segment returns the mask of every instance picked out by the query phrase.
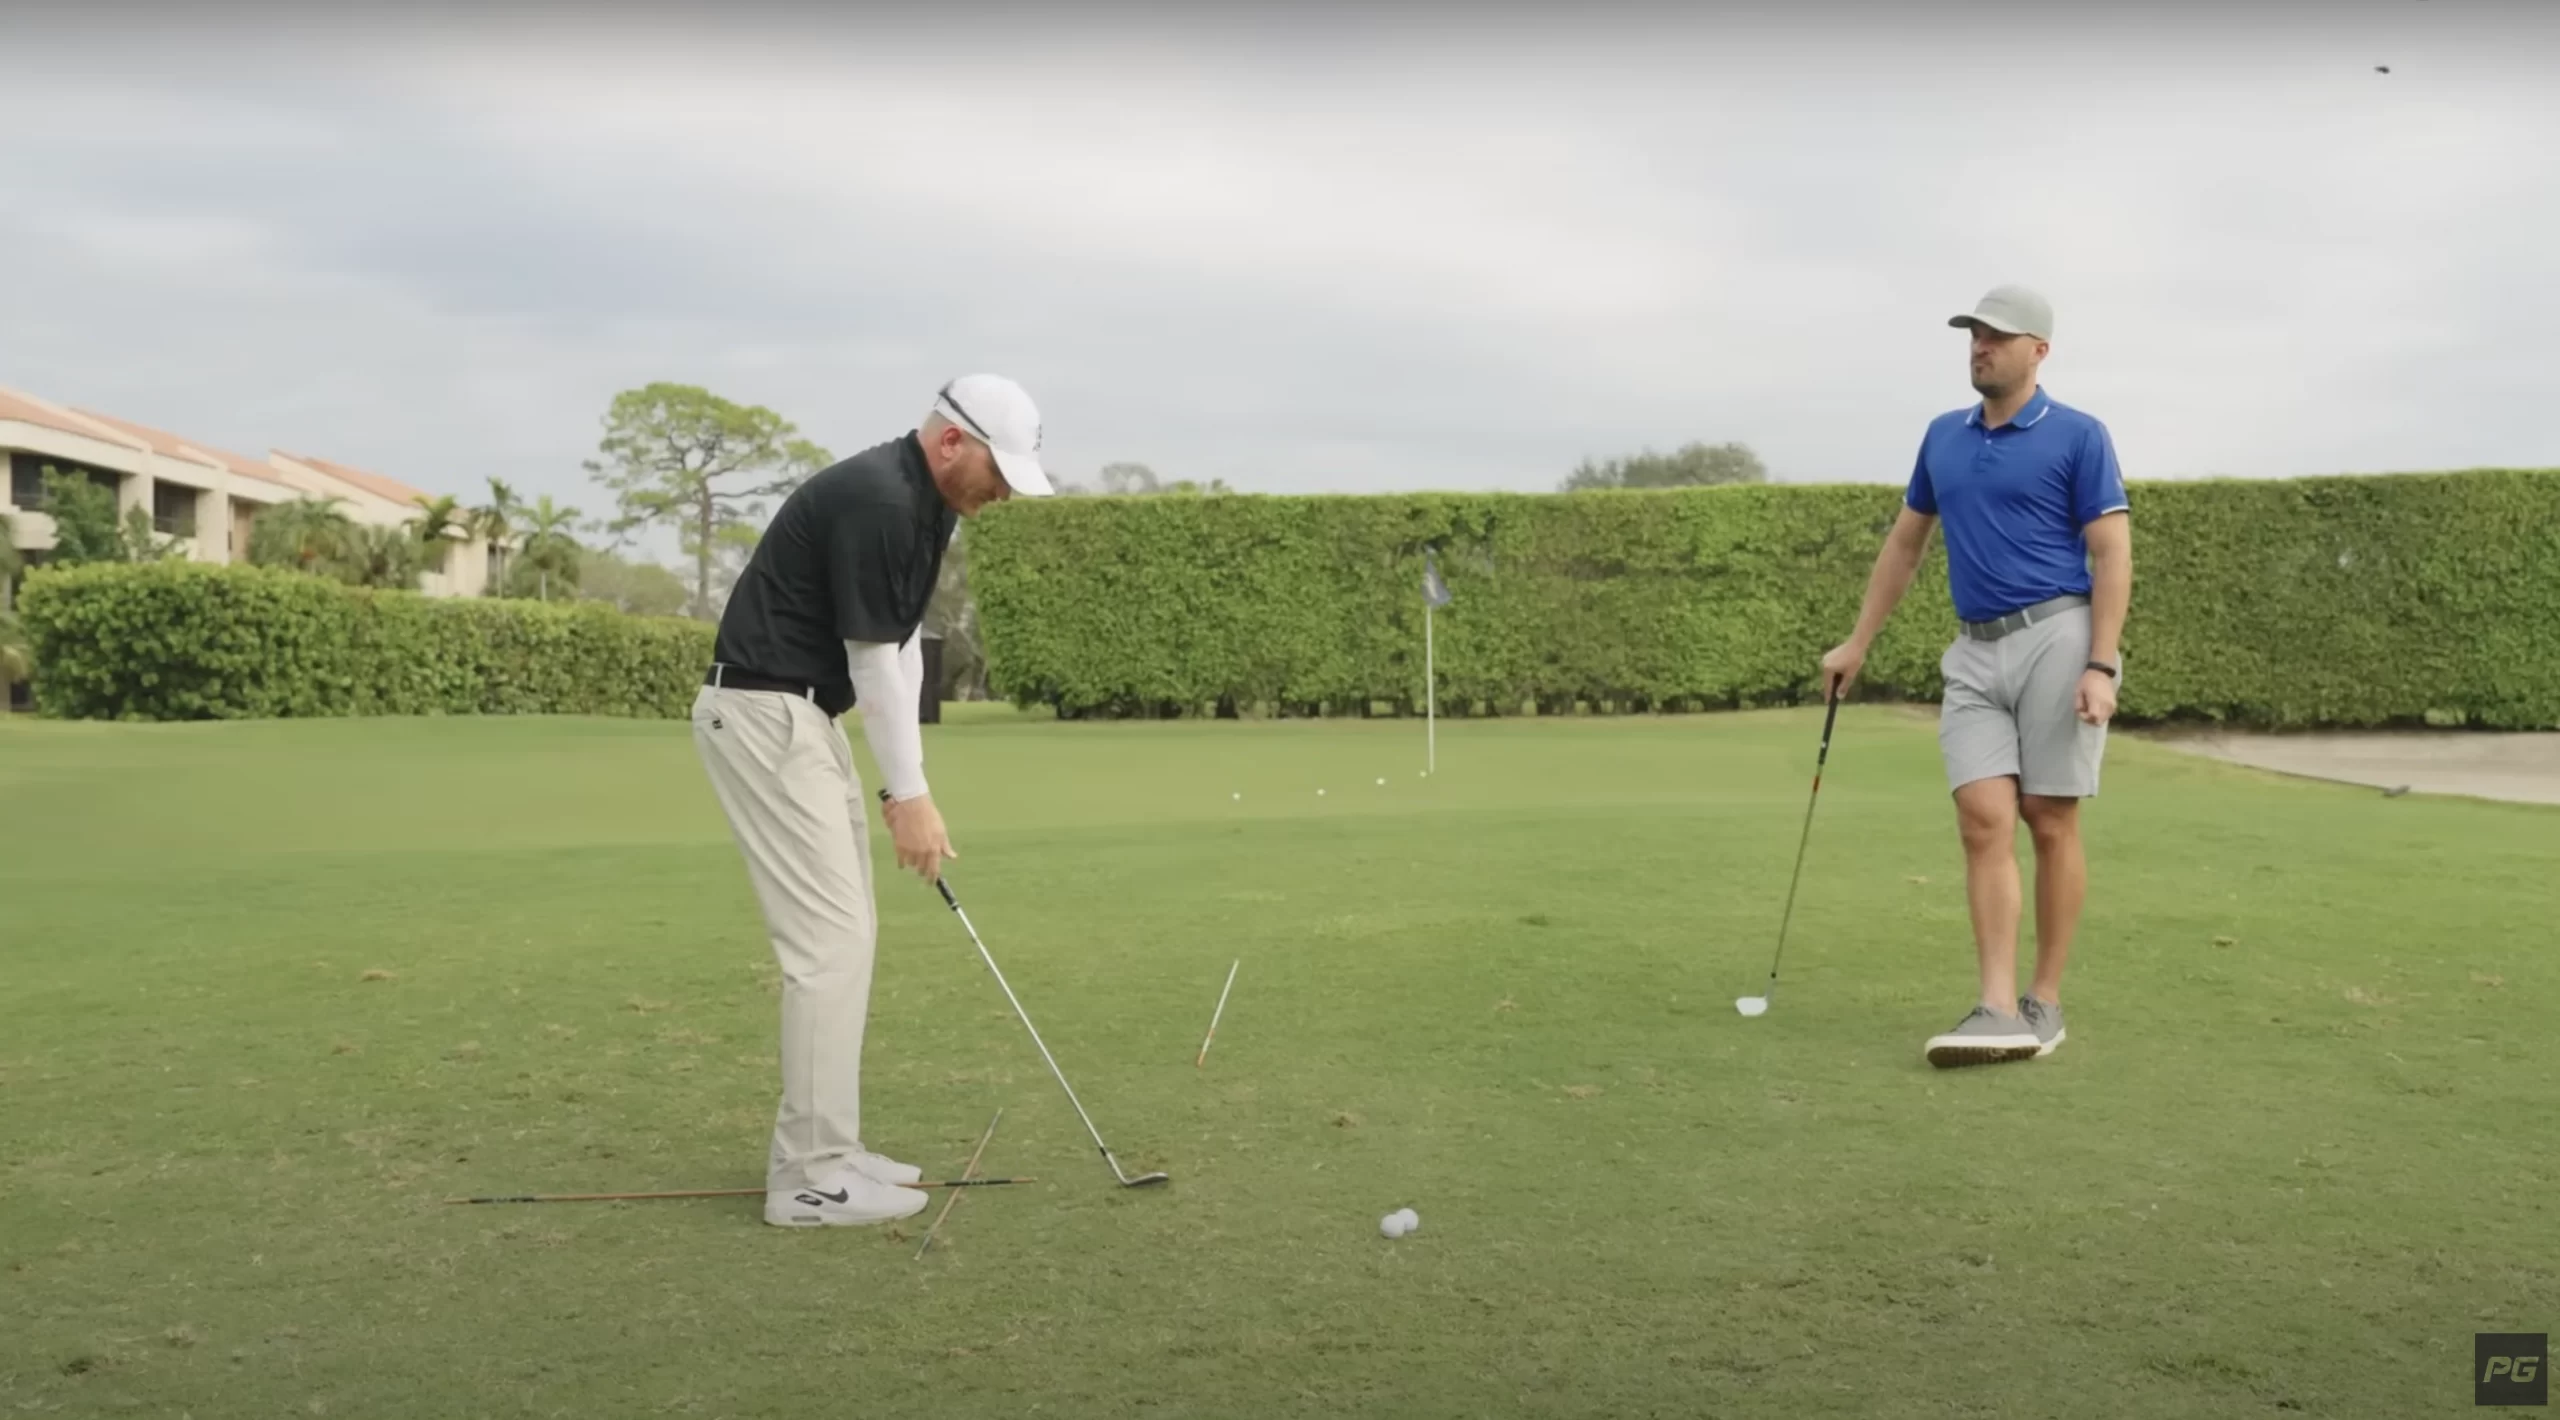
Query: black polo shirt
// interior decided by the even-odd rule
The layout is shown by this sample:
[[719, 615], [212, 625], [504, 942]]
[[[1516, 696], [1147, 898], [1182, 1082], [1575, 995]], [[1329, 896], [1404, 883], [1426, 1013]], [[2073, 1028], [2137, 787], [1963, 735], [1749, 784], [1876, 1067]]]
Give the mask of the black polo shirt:
[[919, 439], [912, 433], [841, 460], [810, 478], [785, 498], [728, 597], [715, 642], [714, 659], [732, 670], [827, 688], [838, 712], [853, 702], [845, 641], [903, 643], [920, 627], [958, 516], [932, 482]]

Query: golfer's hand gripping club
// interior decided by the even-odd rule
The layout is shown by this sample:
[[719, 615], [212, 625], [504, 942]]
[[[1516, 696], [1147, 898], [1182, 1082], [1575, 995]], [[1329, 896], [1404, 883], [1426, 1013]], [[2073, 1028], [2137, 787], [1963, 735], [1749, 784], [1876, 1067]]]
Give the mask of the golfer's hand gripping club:
[[901, 803], [892, 800], [887, 789], [878, 791], [883, 807], [883, 818], [891, 830], [899, 866], [938, 883], [941, 863], [959, 856], [949, 843], [947, 829], [929, 794]]

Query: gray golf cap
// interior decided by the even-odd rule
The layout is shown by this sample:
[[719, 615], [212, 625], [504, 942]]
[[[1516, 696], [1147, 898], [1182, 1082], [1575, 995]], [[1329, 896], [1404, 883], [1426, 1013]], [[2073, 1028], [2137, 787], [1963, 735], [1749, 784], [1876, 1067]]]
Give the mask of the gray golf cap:
[[2001, 285], [1985, 294], [1972, 312], [1951, 317], [1948, 323], [1951, 327], [1964, 328], [1979, 324], [2003, 333], [2029, 335], [2042, 340], [2051, 340], [2053, 320], [2050, 304], [2038, 293], [2020, 285]]

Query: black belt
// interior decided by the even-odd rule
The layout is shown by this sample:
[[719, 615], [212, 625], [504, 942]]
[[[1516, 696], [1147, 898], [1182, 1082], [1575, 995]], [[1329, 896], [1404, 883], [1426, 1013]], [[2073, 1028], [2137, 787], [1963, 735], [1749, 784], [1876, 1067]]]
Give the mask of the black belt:
[[831, 717], [840, 716], [853, 705], [855, 697], [851, 684], [825, 685], [768, 676], [741, 668], [714, 663], [706, 674], [703, 685], [738, 690], [782, 693], [810, 700]]

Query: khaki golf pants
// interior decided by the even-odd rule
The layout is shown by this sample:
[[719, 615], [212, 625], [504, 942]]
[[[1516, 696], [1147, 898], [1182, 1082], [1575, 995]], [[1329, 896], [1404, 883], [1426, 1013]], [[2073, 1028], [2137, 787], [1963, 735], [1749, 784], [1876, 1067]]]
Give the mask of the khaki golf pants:
[[866, 805], [848, 741], [839, 724], [816, 705], [792, 694], [703, 687], [691, 715], [694, 741], [747, 866], [781, 973], [780, 1050], [782, 1088], [769, 1157], [768, 1189], [791, 1190], [820, 1181], [861, 1149], [860, 1066], [875, 955], [876, 927]]

